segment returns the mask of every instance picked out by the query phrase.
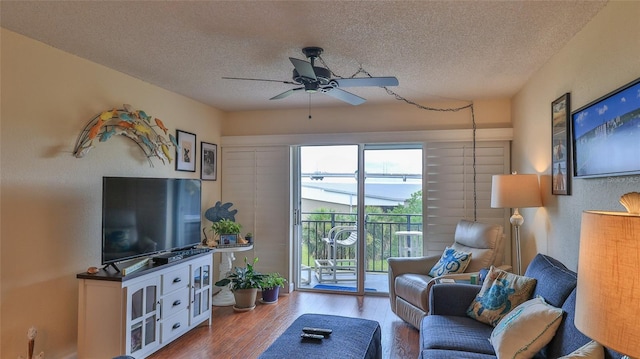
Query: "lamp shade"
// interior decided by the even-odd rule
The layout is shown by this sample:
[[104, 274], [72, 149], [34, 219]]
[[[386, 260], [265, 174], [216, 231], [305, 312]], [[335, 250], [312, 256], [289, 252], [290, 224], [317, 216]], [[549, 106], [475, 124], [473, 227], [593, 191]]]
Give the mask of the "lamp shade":
[[582, 215], [575, 317], [575, 326], [584, 334], [605, 346], [624, 354], [640, 358], [640, 216], [617, 212], [584, 211]]
[[541, 206], [541, 198], [537, 174], [511, 174], [507, 175], [496, 175], [492, 176], [491, 208], [512, 208], [535, 207]]

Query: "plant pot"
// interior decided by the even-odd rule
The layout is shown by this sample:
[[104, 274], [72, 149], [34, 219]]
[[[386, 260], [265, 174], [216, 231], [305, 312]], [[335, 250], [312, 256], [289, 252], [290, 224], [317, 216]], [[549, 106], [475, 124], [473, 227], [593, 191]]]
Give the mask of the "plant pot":
[[278, 300], [279, 290], [280, 288], [281, 287], [277, 286], [273, 288], [263, 289], [262, 292], [262, 303], [268, 304], [277, 302]]
[[234, 290], [234, 296], [236, 304], [235, 304], [234, 308], [239, 309], [245, 309], [250, 310], [254, 308], [255, 306], [257, 295], [257, 288], [251, 288], [247, 289], [240, 289]]

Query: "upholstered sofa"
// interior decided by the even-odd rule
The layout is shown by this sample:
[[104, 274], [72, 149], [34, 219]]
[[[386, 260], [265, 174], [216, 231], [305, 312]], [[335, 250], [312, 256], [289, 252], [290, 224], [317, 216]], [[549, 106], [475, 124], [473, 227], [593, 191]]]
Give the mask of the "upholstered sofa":
[[[488, 358], [496, 358], [496, 352], [490, 340], [494, 327], [467, 316], [467, 310], [476, 297], [481, 287], [477, 285], [455, 284], [437, 284], [432, 287], [430, 298], [430, 315], [421, 320], [420, 337], [420, 359], [473, 358], [481, 359]], [[577, 275], [558, 261], [546, 255], [538, 254], [528, 267], [524, 276], [537, 279], [531, 298], [540, 296], [551, 306], [562, 309], [562, 314], [558, 317], [560, 321], [556, 331], [548, 334], [553, 336], [550, 342], [536, 354], [535, 358], [559, 358], [569, 354], [592, 341], [576, 329], [573, 323], [575, 306]], [[605, 348], [604, 353], [605, 358], [621, 358], [620, 354]]]
[[[442, 257], [440, 255], [421, 257], [394, 257], [388, 259], [389, 293], [390, 303], [392, 311], [401, 318], [419, 330], [421, 320], [429, 313], [429, 294], [431, 286], [436, 282], [435, 278], [429, 275], [430, 271]], [[472, 273], [476, 273], [481, 269], [495, 266], [505, 270], [510, 270], [511, 266], [503, 264], [504, 254], [504, 239], [503, 226], [462, 220], [457, 223], [451, 248], [471, 254], [469, 263], [463, 273], [453, 274], [438, 277], [446, 277], [464, 280], [468, 280]]]

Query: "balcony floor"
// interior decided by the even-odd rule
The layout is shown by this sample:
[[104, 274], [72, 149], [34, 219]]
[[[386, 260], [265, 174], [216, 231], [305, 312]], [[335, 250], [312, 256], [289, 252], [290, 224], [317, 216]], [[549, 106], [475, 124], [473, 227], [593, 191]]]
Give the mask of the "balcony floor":
[[[355, 275], [351, 273], [337, 274], [337, 282], [331, 280], [332, 277], [323, 275], [324, 280], [321, 284], [319, 281], [319, 277], [313, 267], [308, 269], [303, 269], [301, 276], [302, 282], [298, 289], [309, 290], [334, 291], [341, 291], [354, 292], [356, 287], [356, 279]], [[380, 272], [365, 272], [365, 292], [374, 292], [378, 294], [388, 294], [388, 274]], [[309, 275], [311, 276], [309, 281]]]

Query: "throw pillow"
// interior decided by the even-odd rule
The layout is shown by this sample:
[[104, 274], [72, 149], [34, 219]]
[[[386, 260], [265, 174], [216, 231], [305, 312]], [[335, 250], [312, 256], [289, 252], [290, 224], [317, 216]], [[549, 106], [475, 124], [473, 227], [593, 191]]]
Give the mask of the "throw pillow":
[[577, 349], [573, 352], [567, 355], [558, 359], [578, 359], [582, 358], [591, 359], [604, 359], [604, 349], [602, 345], [594, 341], [590, 341], [590, 342], [581, 347]]
[[536, 279], [518, 275], [501, 270], [492, 266], [489, 271], [480, 291], [467, 310], [467, 315], [472, 318], [484, 323], [496, 326], [503, 316], [510, 312], [515, 307], [529, 299], [537, 282]]
[[463, 273], [469, 263], [471, 259], [471, 253], [467, 252], [458, 251], [447, 246], [440, 259], [429, 272], [429, 275], [434, 278], [442, 275], [454, 273]]
[[516, 359], [517, 358], [533, 358], [536, 353], [549, 343], [555, 334], [562, 320], [563, 314], [563, 310], [552, 306], [546, 303], [542, 297], [537, 297], [521, 304], [501, 319], [494, 329], [491, 335], [490, 340], [494, 348], [499, 359], [506, 358]]

